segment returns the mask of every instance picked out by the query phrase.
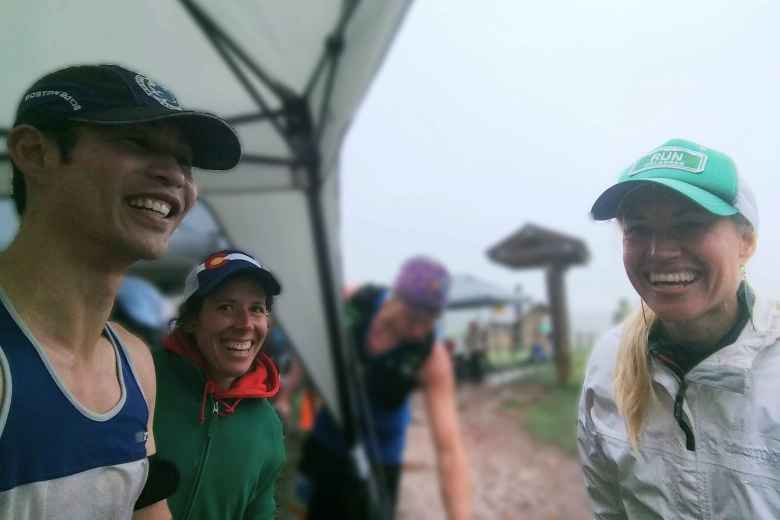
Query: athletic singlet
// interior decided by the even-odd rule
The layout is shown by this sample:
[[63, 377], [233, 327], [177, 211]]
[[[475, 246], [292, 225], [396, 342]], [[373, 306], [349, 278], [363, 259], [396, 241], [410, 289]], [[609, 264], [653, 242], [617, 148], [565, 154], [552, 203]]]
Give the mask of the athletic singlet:
[[0, 370], [3, 374], [3, 392], [0, 396], [0, 518], [12, 518], [16, 520], [75, 519], [128, 520], [146, 479], [148, 467], [146, 452], [148, 408], [125, 348], [108, 325], [104, 331], [115, 352], [121, 397], [116, 406], [104, 414], [91, 412], [79, 403], [56, 374], [45, 353], [16, 313], [5, 295], [0, 290]]
[[[402, 463], [407, 429], [412, 420], [410, 395], [416, 386], [420, 369], [430, 354], [433, 344], [433, 335], [421, 343], [406, 343], [380, 354], [368, 354], [366, 343], [369, 326], [381, 306], [390, 296], [389, 290], [375, 286], [365, 286], [354, 295], [351, 301], [355, 302], [356, 320], [349, 326], [354, 338], [352, 344], [361, 363], [366, 371], [366, 382], [370, 404], [371, 423], [374, 434], [367, 439], [367, 446], [382, 464], [397, 465]], [[340, 428], [324, 406], [319, 412], [315, 420], [313, 435], [322, 445], [339, 454], [345, 454], [348, 450]]]

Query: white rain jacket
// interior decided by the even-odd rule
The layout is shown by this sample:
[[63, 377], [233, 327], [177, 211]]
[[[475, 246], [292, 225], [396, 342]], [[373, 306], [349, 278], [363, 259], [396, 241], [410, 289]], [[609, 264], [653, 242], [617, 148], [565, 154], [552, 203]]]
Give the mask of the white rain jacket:
[[652, 378], [656, 399], [652, 400], [644, 421], [637, 452], [630, 446], [623, 417], [618, 413], [614, 398], [614, 374], [621, 328], [612, 329], [596, 345], [589, 360], [579, 407], [578, 446], [587, 488], [596, 519], [708, 519], [717, 520], [780, 519], [780, 339], [780, 302], [755, 300], [752, 323], [748, 321], [736, 342], [719, 350], [691, 369], [685, 376], [687, 387], [683, 396], [682, 416], [692, 430], [694, 450], [686, 448], [686, 435], [674, 417], [673, 407], [681, 382], [669, 368], [651, 358]]

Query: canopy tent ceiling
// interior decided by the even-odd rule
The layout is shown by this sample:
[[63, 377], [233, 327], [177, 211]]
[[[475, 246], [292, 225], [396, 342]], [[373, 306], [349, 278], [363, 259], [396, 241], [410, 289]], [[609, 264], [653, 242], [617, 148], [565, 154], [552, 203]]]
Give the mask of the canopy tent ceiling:
[[[0, 103], [0, 137], [4, 138], [22, 92], [36, 78], [53, 69], [72, 64], [101, 62], [122, 64], [143, 73], [173, 89], [184, 106], [208, 110], [231, 120], [238, 129], [244, 148], [244, 158], [236, 170], [226, 175], [196, 172], [202, 195], [230, 242], [255, 253], [279, 275], [285, 288], [276, 308], [327, 404], [353, 434], [354, 391], [350, 386], [350, 360], [343, 343], [338, 295], [342, 279], [339, 239], [339, 154], [345, 133], [405, 15], [411, 0], [338, 0], [266, 2], [255, 0], [224, 2], [186, 0], [80, 1], [50, 0], [46, 2], [13, 2], [5, 6], [0, 21], [0, 43], [4, 51], [5, 74]], [[10, 173], [4, 140], [0, 138], [0, 195], [9, 193]]]

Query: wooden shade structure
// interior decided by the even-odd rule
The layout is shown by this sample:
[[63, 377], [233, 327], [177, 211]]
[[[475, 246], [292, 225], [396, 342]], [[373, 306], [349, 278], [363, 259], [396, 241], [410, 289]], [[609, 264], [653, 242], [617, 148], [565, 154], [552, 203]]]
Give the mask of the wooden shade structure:
[[487, 255], [492, 261], [512, 269], [521, 269], [540, 268], [545, 269], [547, 290], [551, 314], [554, 355], [558, 376], [558, 382], [563, 385], [568, 381], [570, 372], [569, 347], [569, 329], [564, 278], [565, 271], [571, 266], [585, 264], [589, 259], [589, 252], [583, 240], [530, 223], [488, 249]]

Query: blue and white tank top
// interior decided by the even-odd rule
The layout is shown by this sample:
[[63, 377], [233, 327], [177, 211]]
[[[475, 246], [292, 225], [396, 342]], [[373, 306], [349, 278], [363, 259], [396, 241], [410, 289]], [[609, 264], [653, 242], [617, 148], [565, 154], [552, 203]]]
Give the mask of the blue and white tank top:
[[106, 413], [98, 414], [83, 407], [68, 390], [57, 375], [46, 354], [16, 313], [6, 296], [0, 290], [0, 370], [3, 382], [0, 397], [0, 517], [21, 520], [109, 519], [126, 520], [131, 518], [134, 505], [146, 480], [148, 465], [146, 450], [148, 407], [132, 367], [129, 354], [108, 325], [104, 332], [114, 350], [121, 397], [118, 403]]

